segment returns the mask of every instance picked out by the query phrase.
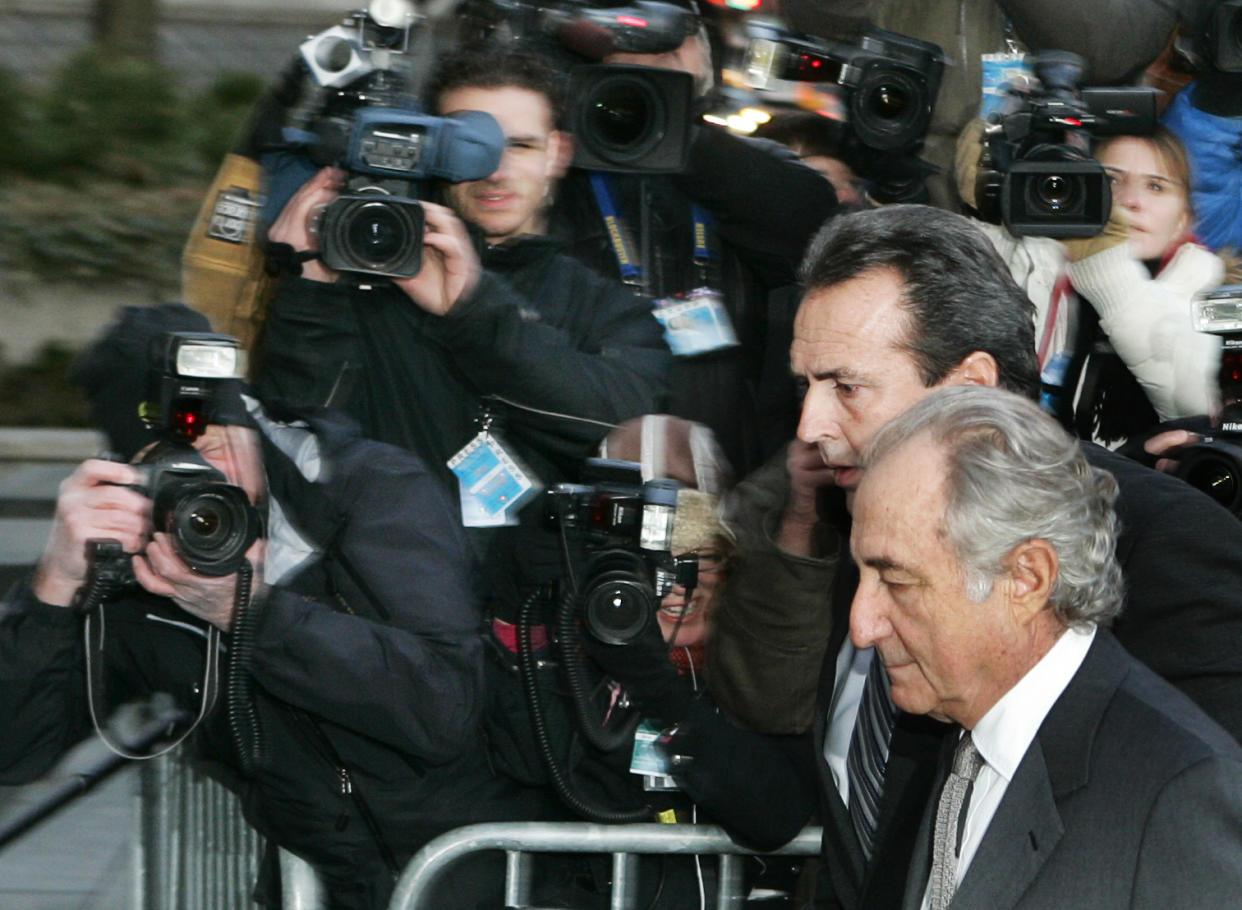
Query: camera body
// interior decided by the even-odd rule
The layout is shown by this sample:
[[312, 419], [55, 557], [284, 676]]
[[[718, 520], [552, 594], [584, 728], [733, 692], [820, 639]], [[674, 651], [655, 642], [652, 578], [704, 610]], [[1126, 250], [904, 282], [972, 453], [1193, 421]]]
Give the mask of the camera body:
[[194, 572], [212, 577], [232, 574], [243, 564], [246, 552], [261, 532], [262, 522], [243, 489], [229, 483], [223, 474], [204, 460], [192, 445], [211, 422], [235, 418], [240, 405], [238, 386], [244, 367], [244, 352], [233, 337], [214, 333], [171, 332], [154, 339], [149, 353], [148, 396], [140, 412], [145, 423], [157, 432], [159, 439], [136, 465], [143, 479], [133, 487], [153, 501], [153, 527], [168, 534], [175, 550]]
[[388, 277], [411, 277], [420, 271], [424, 217], [419, 199], [423, 182], [435, 178], [456, 182], [488, 177], [499, 165], [505, 139], [499, 125], [488, 113], [468, 111], [447, 118], [427, 115], [407, 109], [363, 105], [348, 116], [325, 117], [315, 125], [315, 141], [308, 151], [314, 164], [339, 166], [348, 173], [345, 191], [323, 210], [318, 225], [324, 264], [336, 270]]
[[338, 167], [347, 173], [345, 191], [323, 210], [317, 223], [322, 259], [329, 268], [349, 273], [383, 277], [411, 277], [421, 270], [423, 223], [421, 200], [429, 180], [465, 181], [486, 178], [498, 168], [505, 144], [504, 134], [492, 116], [475, 111], [444, 118], [425, 114], [409, 89], [415, 79], [408, 47], [417, 16], [407, 0], [374, 0], [367, 9], [350, 14], [342, 24], [307, 39], [299, 48], [306, 76], [302, 104], [294, 110], [282, 133], [291, 147], [303, 150], [313, 165]]
[[633, 643], [655, 618], [661, 600], [677, 583], [691, 589], [697, 582], [697, 557], [674, 558], [671, 549], [680, 482], [666, 478], [643, 482], [638, 464], [591, 458], [586, 469], [599, 479], [593, 484], [556, 484], [545, 493], [545, 522], [562, 533], [570, 559], [582, 566], [580, 570], [571, 566], [570, 576], [577, 579], [576, 601], [584, 630], [602, 642], [617, 645]]
[[1004, 107], [993, 115], [985, 134], [986, 144], [976, 183], [976, 206], [983, 219], [1004, 225], [1013, 235], [1067, 238], [1097, 236], [1111, 214], [1112, 198], [1108, 174], [1090, 155], [1093, 136], [1150, 133], [1156, 121], [1155, 89], [1078, 88], [1084, 62], [1075, 54], [1051, 50], [1040, 55], [1035, 65], [1041, 88], [1011, 86]]
[[856, 44], [833, 42], [764, 25], [753, 25], [747, 55], [747, 80], [754, 88], [764, 88], [771, 79], [833, 83], [847, 90], [848, 125], [855, 138], [865, 147], [878, 152], [908, 154], [917, 153], [927, 132], [944, 67], [944, 56], [940, 46], [884, 30], [871, 28], [863, 33]]
[[174, 440], [162, 440], [136, 465], [143, 480], [133, 488], [152, 500], [152, 523], [155, 530], [167, 533], [177, 553], [195, 573], [207, 576], [224, 576], [236, 572], [244, 560], [246, 552], [262, 530], [258, 514], [240, 487], [230, 484], [222, 473], [208, 464], [191, 444]]
[[1177, 475], [1207, 494], [1236, 515], [1242, 518], [1242, 284], [1222, 286], [1196, 296], [1192, 306], [1195, 330], [1222, 335], [1222, 356], [1218, 377], [1222, 406], [1219, 428], [1215, 437], [1184, 448], [1179, 452]]

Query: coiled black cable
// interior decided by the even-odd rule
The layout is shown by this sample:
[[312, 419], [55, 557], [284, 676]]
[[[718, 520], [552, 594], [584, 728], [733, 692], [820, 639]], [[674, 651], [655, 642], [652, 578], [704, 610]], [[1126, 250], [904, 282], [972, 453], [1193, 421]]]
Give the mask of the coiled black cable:
[[[531, 620], [539, 592], [534, 592], [522, 602], [518, 624], [518, 648], [519, 668], [531, 717], [533, 731], [540, 756], [558, 795], [572, 810], [589, 821], [606, 824], [648, 821], [652, 820], [652, 811], [648, 806], [638, 810], [620, 811], [603, 808], [578, 792], [565, 769], [557, 757], [548, 732], [542, 698], [539, 691], [535, 657], [531, 641]], [[562, 651], [566, 650], [566, 642], [562, 640]]]
[[238, 569], [235, 597], [235, 608], [226, 685], [227, 714], [232, 737], [242, 772], [248, 776], [264, 763], [266, 745], [253, 693], [253, 680], [250, 671], [255, 629], [260, 611], [251, 599], [253, 568], [247, 559]]
[[557, 616], [557, 626], [561, 650], [561, 658], [572, 703], [581, 731], [588, 742], [602, 751], [609, 752], [631, 743], [640, 719], [638, 712], [632, 708], [616, 708], [621, 714], [621, 719], [612, 725], [601, 723], [597, 717], [598, 711], [591, 702], [590, 685], [580, 650], [571, 646], [577, 636], [577, 593], [567, 588], [561, 598]]

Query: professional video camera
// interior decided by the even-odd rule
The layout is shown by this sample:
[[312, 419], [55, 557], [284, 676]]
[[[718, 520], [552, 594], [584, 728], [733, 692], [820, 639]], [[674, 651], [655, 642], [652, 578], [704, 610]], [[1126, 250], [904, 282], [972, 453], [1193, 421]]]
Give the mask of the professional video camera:
[[410, 277], [421, 269], [423, 215], [420, 202], [425, 181], [435, 179], [456, 182], [486, 178], [498, 168], [505, 141], [498, 124], [485, 112], [465, 112], [445, 118], [423, 114], [410, 89], [413, 80], [409, 46], [417, 15], [407, 0], [374, 0], [367, 9], [351, 13], [342, 24], [307, 39], [299, 48], [308, 83], [282, 132], [290, 147], [302, 149], [314, 165], [340, 167], [348, 173], [345, 191], [325, 209], [318, 224], [322, 259], [328, 267], [341, 271], [389, 277]]
[[1219, 428], [1215, 437], [1206, 437], [1203, 442], [1183, 448], [1179, 452], [1177, 474], [1193, 486], [1203, 491], [1238, 516], [1242, 518], [1242, 285], [1234, 283], [1197, 295], [1192, 308], [1195, 330], [1221, 335], [1223, 343], [1219, 380], [1222, 408]]
[[[571, 72], [572, 102], [569, 120], [575, 139], [574, 166], [601, 171], [654, 173], [683, 171], [688, 157], [694, 90], [693, 77], [686, 73], [649, 67], [608, 64], [577, 66]], [[692, 11], [674, 4], [641, 0], [626, 6], [593, 7], [582, 3], [567, 4], [550, 17], [548, 25], [564, 47], [583, 57], [597, 60], [618, 52], [655, 54], [673, 51], [698, 30], [698, 20]]]
[[1038, 57], [1035, 65], [1040, 87], [1010, 85], [1004, 107], [992, 115], [985, 131], [985, 148], [976, 183], [977, 208], [984, 220], [1004, 224], [1011, 234], [1065, 238], [1096, 236], [1108, 221], [1112, 204], [1108, 174], [1090, 155], [1092, 136], [1150, 133], [1156, 118], [1156, 90], [1147, 88], [1077, 88], [1083, 69], [1083, 58], [1069, 52], [1047, 51]]
[[243, 367], [243, 353], [235, 338], [211, 333], [178, 332], [165, 334], [153, 342], [149, 372], [149, 396], [142, 406], [141, 417], [161, 437], [136, 465], [143, 478], [134, 488], [153, 501], [152, 522], [155, 529], [167, 533], [176, 552], [196, 574], [220, 577], [234, 573], [245, 559], [245, 553], [261, 532], [261, 519], [242, 488], [229, 483], [223, 474], [205, 461], [192, 445], [222, 409], [234, 401]]
[[686, 167], [695, 88], [693, 78], [686, 73], [649, 67], [602, 64], [580, 65], [582, 59], [598, 61], [616, 52], [656, 54], [675, 50], [700, 28], [694, 11], [673, 3], [641, 0], [622, 5], [581, 0], [477, 0], [465, 4], [463, 29], [470, 43], [519, 43], [561, 60], [570, 73], [568, 127], [574, 136], [574, 166], [593, 170], [636, 173], [678, 172]]
[[869, 149], [913, 155], [919, 148], [927, 131], [944, 67], [944, 54], [937, 45], [879, 29], [866, 30], [856, 45], [836, 42], [756, 23], [750, 27], [751, 39], [748, 48], [746, 70], [749, 83], [762, 90], [772, 79], [832, 83], [848, 90], [848, 125], [860, 143]]

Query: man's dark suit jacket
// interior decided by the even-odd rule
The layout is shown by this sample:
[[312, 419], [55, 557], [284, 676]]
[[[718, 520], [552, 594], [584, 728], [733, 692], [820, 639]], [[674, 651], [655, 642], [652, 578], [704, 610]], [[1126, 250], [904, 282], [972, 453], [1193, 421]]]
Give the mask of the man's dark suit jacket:
[[[699, 756], [683, 777], [686, 788], [739, 841], [770, 850], [791, 838], [815, 810], [824, 828], [823, 859], [817, 906], [836, 910], [900, 907], [920, 819], [937, 781], [937, 757], [950, 726], [919, 716], [900, 714], [892, 737], [871, 862], [867, 864], [822, 752], [834, 684], [837, 654], [848, 633], [849, 608], [857, 581], [857, 571], [843, 559], [834, 584], [833, 630], [826, 650], [814, 723], [806, 736], [786, 739], [774, 750], [771, 738], [723, 730], [719, 720], [684, 750]], [[1186, 484], [1095, 445], [1083, 444], [1089, 461], [1113, 474], [1119, 485], [1117, 554], [1126, 582], [1126, 605], [1113, 630], [1126, 649], [1191, 698], [1238, 740], [1242, 740], [1242, 522]]]
[[[1078, 672], [1045, 718], [1009, 784], [951, 904], [953, 910], [1060, 910], [1074, 906], [1099, 910], [1170, 910], [1174, 908], [1238, 906], [1242, 899], [1242, 747], [1187, 698], [1127, 653], [1107, 630], [1100, 630]], [[933, 808], [930, 802], [917, 839], [903, 909], [919, 909], [930, 865]], [[946, 774], [956, 734], [947, 738], [941, 769]]]

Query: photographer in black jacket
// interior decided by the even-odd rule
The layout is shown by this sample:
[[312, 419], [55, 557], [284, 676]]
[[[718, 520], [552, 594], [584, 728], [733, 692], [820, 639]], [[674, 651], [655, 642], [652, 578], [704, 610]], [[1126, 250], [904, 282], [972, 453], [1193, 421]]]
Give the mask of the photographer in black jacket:
[[[758, 465], [792, 436], [793, 425], [776, 430], [762, 429], [758, 390], [764, 367], [765, 337], [769, 330], [767, 299], [772, 291], [793, 284], [796, 266], [815, 231], [840, 208], [830, 183], [778, 144], [741, 137], [700, 119], [715, 76], [707, 25], [701, 22], [676, 48], [663, 53], [608, 52], [604, 44], [578, 48], [609, 64], [637, 65], [691, 73], [697, 95], [692, 107], [687, 165], [678, 173], [611, 173], [604, 175], [605, 191], [597, 189], [599, 174], [574, 168], [564, 181], [551, 214], [550, 232], [569, 241], [571, 253], [603, 274], [629, 279], [658, 302], [705, 287], [715, 294], [739, 344], [676, 356], [670, 376], [669, 413], [705, 424], [712, 429], [740, 477]], [[618, 251], [604, 220], [612, 210], [630, 239], [639, 274], [618, 264]], [[675, 3], [697, 12], [692, 0]]]
[[[452, 504], [435, 477], [410, 452], [358, 438], [348, 424], [319, 413], [288, 423], [270, 418], [254, 401], [233, 400], [214, 414], [193, 447], [258, 505], [268, 532], [247, 554], [255, 570], [249, 604], [237, 602], [237, 574], [214, 578], [189, 569], [164, 529], [152, 530], [152, 501], [130, 486], [141, 478], [134, 465], [89, 459], [62, 485], [49, 544], [32, 578], [8, 593], [0, 607], [0, 778], [6, 784], [34, 779], [91, 729], [87, 683], [94, 687], [95, 711], [157, 692], [169, 693], [192, 718], [210, 689], [203, 675], [214, 663], [226, 684], [196, 730], [195, 751], [239, 795], [246, 818], [268, 839], [313, 863], [332, 909], [365, 910], [383, 906], [404, 863], [429, 839], [461, 824], [483, 819], [496, 804], [519, 805], [521, 789], [489, 775], [477, 727], [483, 703], [483, 651], [469, 549]], [[132, 450], [145, 441], [136, 417], [148, 341], [162, 329], [206, 329], [206, 319], [183, 308], [134, 308], [83, 360], [78, 373], [117, 448]], [[86, 541], [115, 539], [132, 558], [134, 583], [91, 614], [90, 658], [102, 674], [90, 680], [81, 613], [71, 607], [87, 578]], [[263, 904], [280, 906], [274, 881], [259, 888]], [[217, 637], [228, 646], [216, 654], [208, 643]], [[252, 717], [257, 734], [234, 719]]]
[[[569, 137], [559, 129], [560, 89], [553, 73], [526, 54], [463, 52], [440, 61], [428, 92], [437, 115], [473, 108], [496, 116], [507, 144], [499, 168], [489, 177], [448, 187], [447, 206], [423, 203], [427, 221], [421, 272], [409, 279], [377, 279], [364, 288], [310, 260], [299, 276], [283, 275], [270, 306], [261, 347], [257, 383], [265, 397], [339, 407], [358, 420], [366, 436], [414, 450], [454, 493], [459, 485], [447, 462], [493, 439], [543, 485], [569, 479], [612, 426], [639, 414], [656, 411], [664, 390], [669, 355], [647, 302], [561, 253], [559, 243], [543, 234], [545, 212], [569, 155]], [[522, 522], [521, 529], [496, 527], [502, 521], [473, 521], [470, 534], [490, 581], [489, 595], [506, 610], [520, 602], [519, 585], [555, 576], [561, 562], [553, 545], [532, 553], [530, 539], [538, 539], [538, 508], [507, 509], [500, 517]], [[271, 239], [305, 251], [318, 243], [309, 226], [317, 208], [337, 197], [340, 173], [324, 169], [294, 195], [268, 233]]]

